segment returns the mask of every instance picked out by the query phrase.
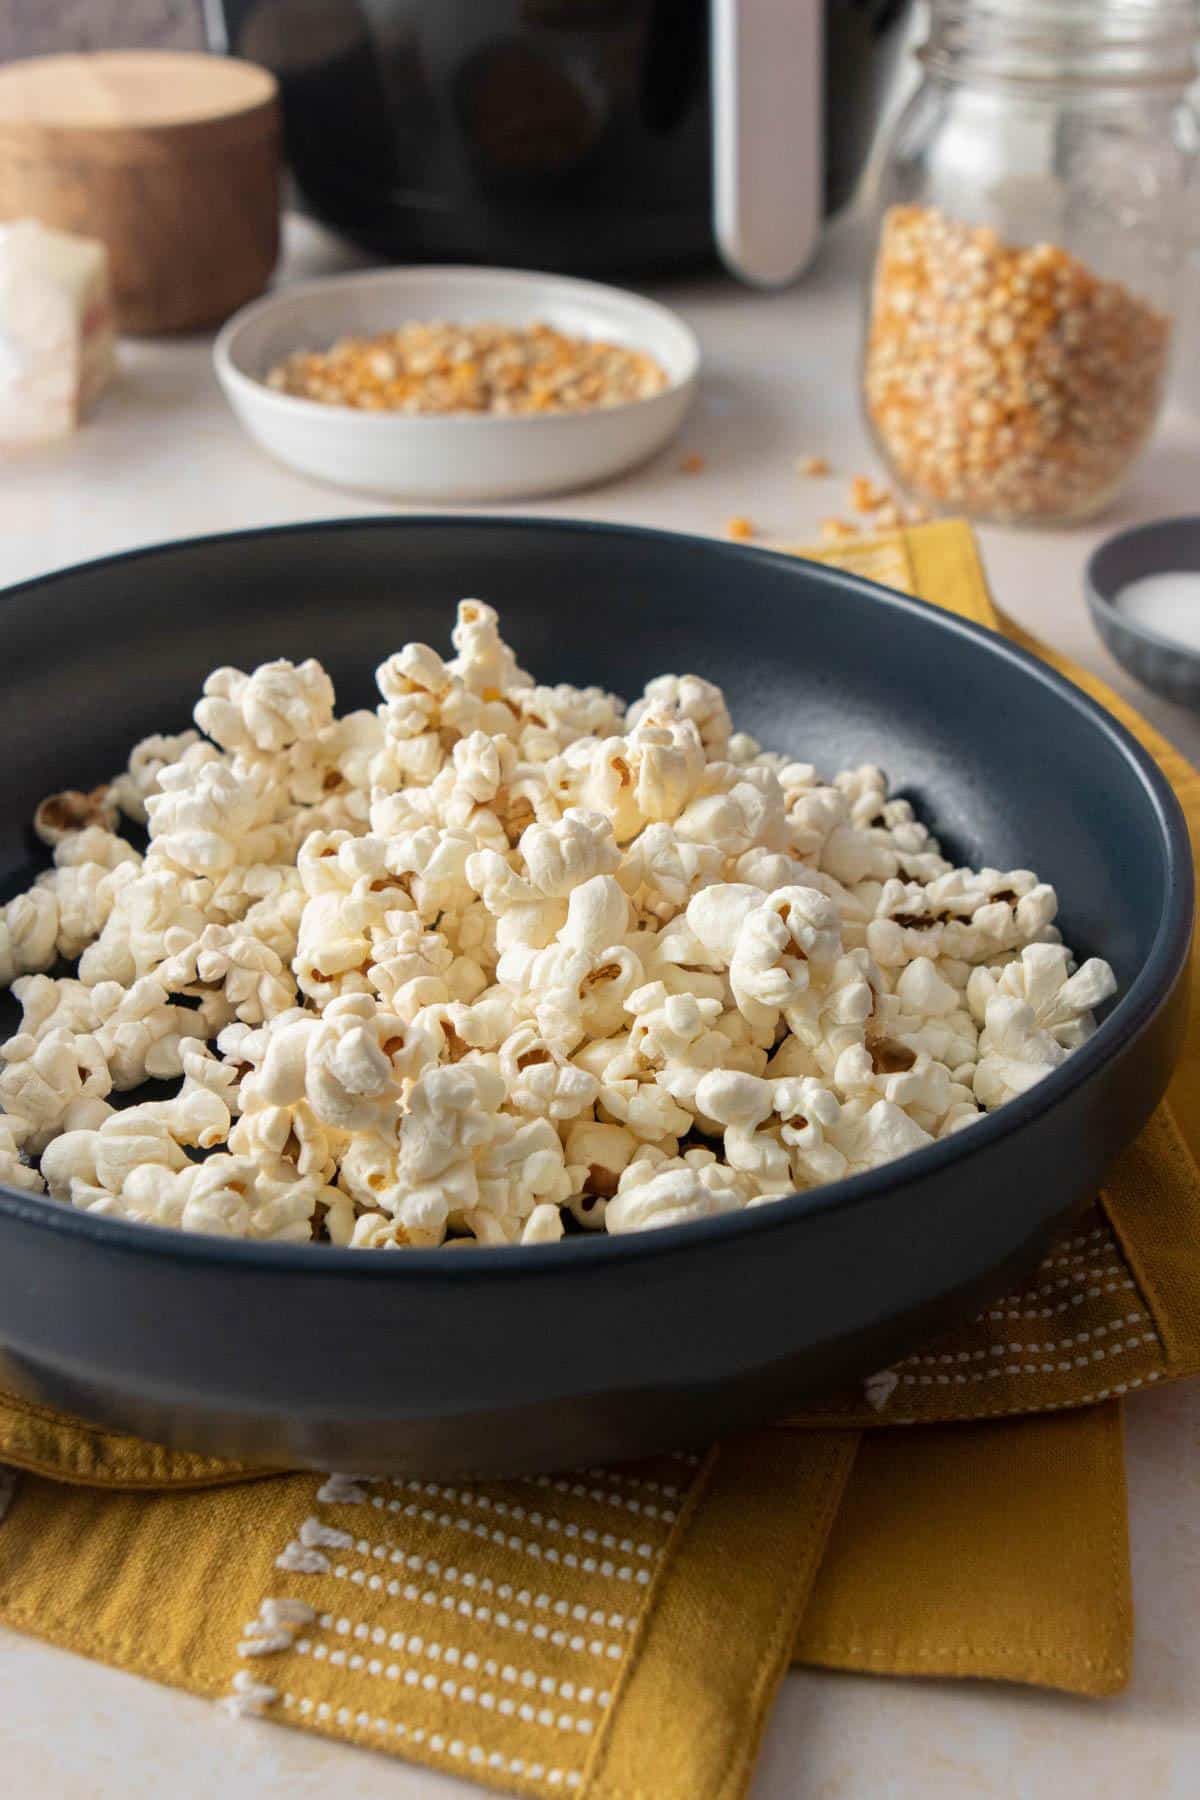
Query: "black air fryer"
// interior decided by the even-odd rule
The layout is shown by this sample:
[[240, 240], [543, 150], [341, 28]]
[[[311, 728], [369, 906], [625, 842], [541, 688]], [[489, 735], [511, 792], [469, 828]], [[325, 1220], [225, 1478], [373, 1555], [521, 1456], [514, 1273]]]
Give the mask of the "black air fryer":
[[865, 160], [900, 43], [908, 0], [206, 0], [213, 45], [268, 66], [281, 82], [287, 156], [313, 213], [369, 251], [389, 260], [486, 262], [593, 274], [685, 268], [720, 256], [742, 278], [767, 285], [789, 280], [810, 257], [824, 219], [848, 199]]

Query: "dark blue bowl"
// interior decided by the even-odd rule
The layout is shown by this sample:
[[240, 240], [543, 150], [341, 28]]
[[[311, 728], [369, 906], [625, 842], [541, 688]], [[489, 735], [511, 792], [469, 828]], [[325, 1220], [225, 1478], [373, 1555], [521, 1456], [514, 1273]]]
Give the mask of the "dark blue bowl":
[[192, 540], [71, 569], [7, 592], [0, 686], [0, 870], [14, 885], [31, 874], [27, 819], [46, 791], [105, 779], [143, 733], [181, 726], [204, 676], [215, 664], [317, 654], [333, 673], [343, 706], [370, 703], [375, 664], [409, 637], [444, 644], [454, 600], [471, 593], [496, 602], [523, 662], [548, 679], [600, 682], [631, 695], [659, 671], [693, 669], [724, 684], [737, 718], [767, 743], [834, 769], [879, 760], [958, 859], [1035, 868], [1059, 888], [1066, 941], [1114, 964], [1121, 992], [1095, 1036], [1057, 1072], [970, 1130], [878, 1171], [743, 1214], [639, 1235], [497, 1251], [380, 1254], [223, 1241], [122, 1224], [9, 1190], [0, 1193], [0, 1381], [29, 1396], [146, 1437], [255, 1462], [455, 1475], [566, 1466], [694, 1443], [764, 1419], [884, 1365], [980, 1303], [1036, 1258], [1161, 1098], [1183, 1034], [1193, 881], [1185, 821], [1157, 766], [1110, 716], [1027, 654], [974, 626], [847, 574], [762, 551], [642, 530], [552, 521], [437, 518], [337, 522]]

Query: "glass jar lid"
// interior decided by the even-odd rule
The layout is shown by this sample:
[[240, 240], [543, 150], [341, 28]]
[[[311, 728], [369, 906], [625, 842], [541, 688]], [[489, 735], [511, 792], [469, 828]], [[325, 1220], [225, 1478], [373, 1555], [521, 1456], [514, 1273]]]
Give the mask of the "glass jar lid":
[[928, 74], [934, 78], [979, 80], [1007, 84], [1090, 88], [1171, 87], [1184, 89], [1195, 79], [1200, 7], [1195, 0], [932, 0], [929, 36], [919, 54]]

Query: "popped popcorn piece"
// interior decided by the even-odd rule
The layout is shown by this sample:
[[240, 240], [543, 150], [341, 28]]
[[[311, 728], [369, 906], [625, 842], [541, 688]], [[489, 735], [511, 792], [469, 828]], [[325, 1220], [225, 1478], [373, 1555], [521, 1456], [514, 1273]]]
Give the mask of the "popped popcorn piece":
[[118, 807], [107, 785], [101, 785], [86, 793], [73, 789], [45, 797], [36, 809], [33, 820], [34, 830], [44, 844], [55, 846], [69, 836], [97, 826], [110, 833], [117, 822]]
[[1023, 1000], [999, 992], [987, 1000], [984, 1012], [984, 1027], [979, 1039], [979, 1059], [975, 1072], [973, 1087], [976, 1100], [985, 1107], [996, 1107], [1023, 1093], [1064, 1060], [1068, 1053], [1049, 1032], [1039, 1029], [1034, 1008]]
[[204, 696], [196, 705], [194, 715], [197, 726], [227, 751], [251, 747], [264, 751], [282, 751], [297, 741], [314, 738], [333, 721], [334, 689], [326, 672], [314, 659], [297, 666], [284, 659], [261, 665], [250, 674], [228, 667], [215, 670], [204, 683]]
[[714, 1161], [704, 1167], [674, 1166], [657, 1173], [653, 1164], [634, 1163], [623, 1175], [618, 1193], [607, 1205], [605, 1219], [607, 1231], [615, 1234], [674, 1225], [742, 1209], [744, 1199], [734, 1184], [730, 1172]]
[[546, 1203], [538, 1203], [524, 1222], [520, 1241], [525, 1244], [555, 1242], [563, 1236], [562, 1216], [559, 1207]]
[[881, 1165], [923, 1147], [933, 1141], [932, 1137], [907, 1116], [898, 1105], [882, 1099], [869, 1106], [865, 1101], [844, 1106], [830, 1136], [834, 1146], [847, 1158], [847, 1173], [858, 1173]]
[[395, 1015], [381, 1011], [369, 995], [348, 995], [331, 1002], [320, 1016], [293, 1017], [268, 1035], [262, 1065], [243, 1081], [243, 1107], [262, 1102], [286, 1107], [306, 1098], [317, 1118], [335, 1129], [353, 1132], [370, 1131], [387, 1136], [397, 1125], [406, 1082], [414, 1082], [434, 1060], [434, 1049], [424, 1034]]
[[730, 985], [738, 1010], [753, 1024], [773, 1029], [781, 1012], [807, 988], [811, 980], [834, 963], [842, 950], [838, 913], [833, 902], [813, 888], [781, 887], [743, 918], [729, 964]]
[[535, 1025], [527, 1023], [518, 1027], [500, 1046], [499, 1069], [505, 1080], [509, 1102], [519, 1113], [554, 1119], [574, 1118], [592, 1105], [597, 1095], [599, 1084], [595, 1077], [572, 1064], [541, 1037]]
[[[632, 1132], [617, 1124], [586, 1120], [573, 1122], [567, 1129], [564, 1138], [566, 1161], [583, 1200], [606, 1201], [616, 1193], [620, 1177], [638, 1148], [638, 1141]], [[592, 1224], [593, 1220], [585, 1216], [582, 1222]], [[587, 1215], [593, 1209], [586, 1207], [582, 1210]]]
[[697, 891], [720, 880], [725, 860], [717, 846], [683, 841], [668, 823], [648, 825], [627, 847], [618, 872], [618, 878], [640, 910], [664, 922], [674, 917]]
[[147, 818], [145, 804], [147, 798], [158, 790], [158, 779], [162, 769], [180, 760], [189, 749], [200, 743], [199, 733], [190, 729], [179, 734], [169, 735], [153, 734], [140, 741], [131, 752], [127, 768], [109, 783], [109, 793], [123, 814], [144, 826]]
[[0, 1114], [0, 1185], [36, 1193], [46, 1192], [46, 1181], [40, 1173], [23, 1160], [13, 1121]]
[[1111, 967], [1098, 959], [1090, 959], [1072, 974], [1069, 953], [1062, 945], [1035, 944], [1024, 947], [1019, 960], [1007, 963], [997, 973], [986, 967], [973, 970], [967, 985], [967, 997], [972, 1015], [983, 1024], [987, 1020], [989, 1002], [999, 993], [1028, 1002], [1038, 1030], [1049, 1034], [1062, 1048], [1076, 1049], [1094, 1030], [1093, 1014], [1096, 1008], [1117, 991]]
[[83, 1097], [105, 1098], [113, 1086], [104, 1053], [93, 1036], [56, 1028], [37, 1038], [19, 1033], [0, 1046], [0, 1107], [5, 1113], [21, 1119], [28, 1128], [23, 1147], [34, 1153], [41, 1152], [62, 1127], [70, 1104]]
[[40, 883], [24, 893], [19, 894], [0, 909], [0, 985], [10, 985], [19, 975], [43, 971], [51, 967], [56, 958], [59, 923], [59, 908], [56, 894], [50, 886]]
[[706, 772], [705, 752], [697, 726], [692, 720], [646, 712], [625, 736], [608, 738], [594, 748], [578, 786], [578, 798], [584, 807], [604, 814], [610, 821], [619, 844], [634, 838], [648, 823], [675, 821], [700, 788]]

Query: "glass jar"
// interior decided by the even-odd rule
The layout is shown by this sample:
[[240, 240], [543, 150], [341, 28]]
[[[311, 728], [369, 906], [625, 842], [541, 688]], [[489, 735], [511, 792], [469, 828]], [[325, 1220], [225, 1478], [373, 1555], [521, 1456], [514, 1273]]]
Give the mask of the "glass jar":
[[1153, 428], [1165, 390], [1177, 287], [1188, 246], [1188, 184], [1195, 155], [1196, 121], [1184, 94], [1194, 75], [1197, 0], [932, 0], [929, 36], [920, 54], [925, 78], [895, 123], [881, 177], [878, 247], [869, 300], [862, 376], [866, 415], [876, 444], [900, 488], [929, 507], [984, 519], [1062, 522], [1092, 514], [1112, 497]]

